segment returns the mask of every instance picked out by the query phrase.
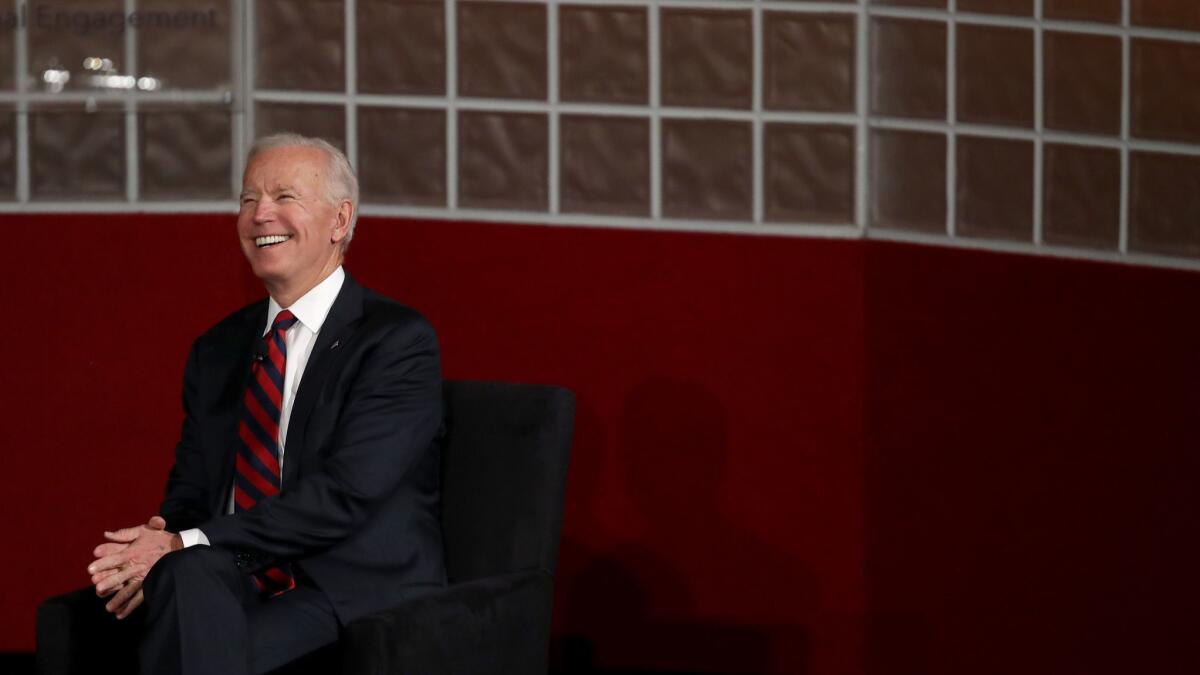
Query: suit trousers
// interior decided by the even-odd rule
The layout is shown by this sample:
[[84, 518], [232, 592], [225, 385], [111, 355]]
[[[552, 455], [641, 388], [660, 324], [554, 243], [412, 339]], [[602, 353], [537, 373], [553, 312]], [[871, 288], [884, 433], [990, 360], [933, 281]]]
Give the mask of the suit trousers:
[[324, 593], [299, 573], [296, 588], [273, 598], [262, 598], [250, 575], [238, 569], [233, 553], [221, 548], [199, 545], [166, 554], [153, 566], [143, 585], [145, 618], [139, 649], [140, 669], [143, 675], [178, 673], [185, 675], [248, 675], [268, 672], [338, 639], [338, 622], [331, 603]]

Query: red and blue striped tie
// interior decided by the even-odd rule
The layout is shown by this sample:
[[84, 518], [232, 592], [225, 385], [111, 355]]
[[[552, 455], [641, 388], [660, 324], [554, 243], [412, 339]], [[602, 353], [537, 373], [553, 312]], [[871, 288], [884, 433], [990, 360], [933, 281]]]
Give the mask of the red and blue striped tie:
[[[250, 380], [245, 394], [243, 414], [239, 427], [240, 441], [237, 454], [234, 487], [235, 512], [249, 511], [259, 500], [279, 494], [281, 481], [279, 442], [279, 428], [286, 368], [286, 331], [298, 320], [290, 311], [284, 310], [277, 315], [270, 331], [264, 338], [267, 347], [265, 359], [257, 359], [253, 362]], [[256, 583], [265, 594], [276, 595], [296, 587], [289, 565], [267, 569], [254, 575]]]

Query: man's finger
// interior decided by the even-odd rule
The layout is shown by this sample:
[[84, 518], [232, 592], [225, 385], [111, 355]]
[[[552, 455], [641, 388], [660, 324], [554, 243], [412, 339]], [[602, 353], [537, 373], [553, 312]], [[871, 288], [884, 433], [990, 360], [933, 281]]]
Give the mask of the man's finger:
[[119, 619], [123, 619], [127, 617], [143, 602], [144, 598], [143, 592], [139, 585], [139, 587], [137, 591], [124, 608], [122, 608], [115, 618]]
[[147, 527], [158, 530], [165, 530], [167, 524], [164, 518], [157, 515], [152, 517], [151, 517], [147, 524]]
[[121, 551], [128, 547], [129, 544], [113, 542], [98, 545], [93, 552], [94, 557], [101, 558], [112, 555]]
[[102, 571], [123, 566], [128, 560], [127, 549], [114, 554], [111, 554], [98, 559], [89, 565], [87, 569], [89, 574], [97, 574]]
[[128, 543], [133, 541], [140, 534], [141, 526], [135, 526], [133, 527], [124, 528], [114, 531], [108, 531], [104, 532], [105, 539], [115, 542]]
[[96, 585], [97, 590], [102, 596], [123, 585], [128, 581], [138, 575], [141, 571], [140, 566], [132, 565], [121, 570], [117, 573], [99, 581]]
[[140, 589], [140, 585], [135, 582], [125, 586], [110, 599], [105, 605], [105, 609], [111, 613], [119, 613], [129, 601]]
[[101, 581], [109, 577], [119, 573], [119, 569], [109, 569], [91, 576], [91, 581], [92, 585], [95, 585]]

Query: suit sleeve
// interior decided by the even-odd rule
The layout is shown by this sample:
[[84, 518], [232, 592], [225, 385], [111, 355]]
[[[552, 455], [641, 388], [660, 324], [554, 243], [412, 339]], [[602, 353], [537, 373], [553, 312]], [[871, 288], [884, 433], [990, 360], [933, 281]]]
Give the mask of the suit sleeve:
[[200, 526], [212, 544], [254, 552], [279, 559], [300, 559], [324, 550], [354, 534], [374, 512], [377, 505], [390, 496], [429, 449], [441, 422], [441, 377], [438, 344], [433, 329], [422, 319], [411, 319], [398, 326], [365, 351], [356, 377], [349, 387], [332, 440], [322, 464], [274, 496], [262, 500], [247, 512], [214, 519]]
[[185, 366], [182, 399], [184, 418], [180, 438], [175, 450], [175, 461], [168, 478], [164, 499], [158, 512], [167, 520], [167, 530], [175, 532], [194, 527], [212, 516], [209, 512], [210, 496], [198, 425], [195, 413], [197, 402], [200, 367], [200, 350], [198, 341], [192, 347]]

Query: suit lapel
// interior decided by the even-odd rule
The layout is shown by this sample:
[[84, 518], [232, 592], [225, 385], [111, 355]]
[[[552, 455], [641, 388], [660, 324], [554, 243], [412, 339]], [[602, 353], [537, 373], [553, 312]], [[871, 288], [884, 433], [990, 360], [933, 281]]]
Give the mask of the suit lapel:
[[282, 484], [289, 484], [289, 478], [294, 476], [304, 448], [308, 420], [321, 390], [340, 354], [339, 350], [356, 328], [363, 311], [363, 295], [361, 288], [347, 272], [342, 286], [319, 333], [305, 368], [290, 414], [286, 442]]

